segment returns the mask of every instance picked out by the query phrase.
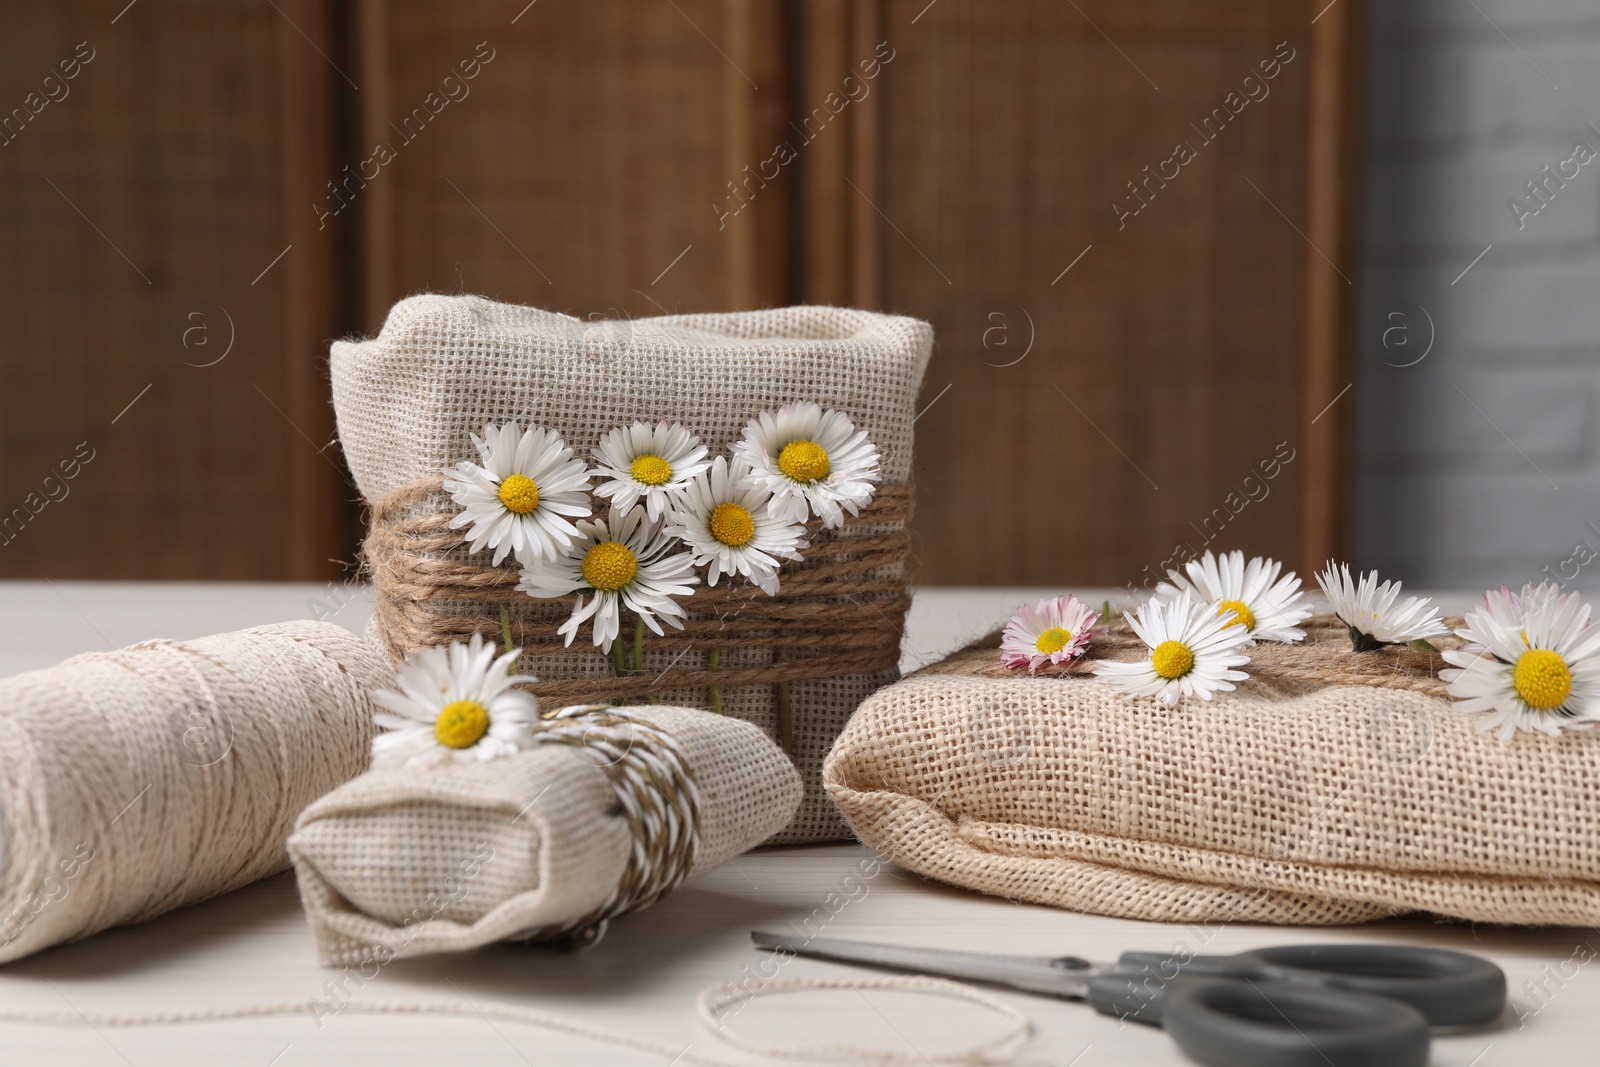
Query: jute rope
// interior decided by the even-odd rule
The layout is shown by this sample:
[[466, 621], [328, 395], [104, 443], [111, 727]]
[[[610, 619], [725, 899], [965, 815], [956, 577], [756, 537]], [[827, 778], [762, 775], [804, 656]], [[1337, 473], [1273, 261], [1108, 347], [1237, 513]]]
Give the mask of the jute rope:
[[[688, 612], [682, 629], [650, 637], [650, 648], [672, 660], [667, 669], [615, 677], [600, 654], [584, 643], [554, 662], [551, 656], [565, 647], [557, 630], [570, 611], [570, 598], [539, 601], [516, 589], [520, 571], [513, 564], [489, 567], [484, 556], [466, 553], [464, 531], [448, 528], [455, 511], [436, 476], [406, 486], [373, 505], [364, 554], [375, 593], [377, 626], [392, 656], [480, 633], [499, 633], [501, 605], [510, 606], [511, 639], [530, 661], [537, 661], [540, 680], [529, 687], [543, 701], [570, 702], [630, 698], [677, 689], [766, 685], [874, 672], [897, 664], [904, 617], [911, 601], [901, 569], [908, 545], [909, 485], [881, 485], [873, 501], [838, 531], [824, 531], [813, 519], [803, 562], [785, 568], [778, 595], [770, 597], [741, 579], [701, 588], [681, 602]], [[749, 649], [768, 653], [773, 662], [709, 667], [706, 653]]]
[[603, 936], [610, 920], [653, 903], [684, 881], [696, 858], [701, 801], [699, 790], [684, 754], [672, 736], [636, 714], [606, 705], [582, 705], [558, 709], [535, 730], [535, 743], [572, 745], [589, 754], [609, 777], [632, 838], [631, 851], [621, 879], [611, 895], [588, 914], [562, 926], [537, 928], [518, 939], [569, 939], [580, 945], [592, 944]]
[[[1403, 646], [1387, 646], [1371, 652], [1354, 652], [1345, 625], [1332, 614], [1319, 614], [1303, 625], [1308, 637], [1299, 644], [1260, 642], [1242, 651], [1251, 661], [1242, 668], [1256, 685], [1296, 692], [1326, 686], [1341, 685], [1408, 690], [1443, 697], [1447, 689], [1436, 675], [1445, 664], [1441, 655]], [[1093, 672], [1096, 660], [1136, 661], [1148, 655], [1148, 648], [1120, 621], [1095, 634], [1085, 656], [1066, 664], [1041, 667], [1037, 676], [1086, 676]], [[997, 652], [1001, 637], [998, 630], [939, 663], [924, 668], [918, 674], [957, 674], [974, 677], [1003, 678], [1025, 677], [1028, 673], [1004, 667]], [[1453, 636], [1433, 639], [1429, 642], [1441, 650], [1458, 647], [1462, 642]], [[1460, 619], [1446, 619], [1446, 625], [1460, 625]]]
[[[1033, 1031], [1028, 1016], [980, 990], [945, 979], [916, 976], [896, 976], [858, 980], [801, 978], [769, 981], [749, 992], [734, 983], [722, 983], [703, 990], [696, 1002], [696, 1015], [714, 1036], [735, 1048], [773, 1058], [880, 1064], [912, 1063], [978, 1065], [1007, 1062], [1029, 1041]], [[841, 1043], [781, 1045], [756, 1042], [734, 1033], [716, 1013], [729, 1004], [768, 995], [841, 989], [899, 991], [968, 1001], [1002, 1017], [1011, 1025], [998, 1037], [956, 1052], [928, 1054]], [[692, 1045], [678, 1046], [523, 1005], [494, 1001], [469, 1001], [463, 996], [454, 1000], [345, 1002], [340, 1014], [489, 1017], [514, 1021], [659, 1057], [665, 1062], [698, 1064], [702, 1067], [748, 1067], [749, 1060], [732, 1061], [695, 1051]], [[306, 1001], [135, 1013], [0, 1007], [0, 1021], [96, 1027], [131, 1027], [213, 1022], [305, 1014]]]

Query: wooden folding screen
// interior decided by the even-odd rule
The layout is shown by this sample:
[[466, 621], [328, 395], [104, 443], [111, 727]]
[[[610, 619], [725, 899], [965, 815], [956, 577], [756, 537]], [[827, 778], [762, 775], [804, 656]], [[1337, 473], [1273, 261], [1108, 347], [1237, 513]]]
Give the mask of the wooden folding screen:
[[[880, 308], [930, 318], [939, 336], [919, 423], [917, 534], [921, 580], [932, 583], [1140, 584], [1183, 548], [1234, 547], [1271, 552], [1303, 569], [1338, 549], [1342, 512], [1355, 18], [1355, 3], [900, 0], [467, 0], [442, 6], [393, 0], [304, 0], [223, 10], [192, 0], [112, 11], [75, 3], [0, 16], [1, 90], [18, 101], [82, 40], [96, 50], [62, 101], [43, 108], [0, 152], [7, 232], [0, 491], [28, 517], [0, 549], [0, 576], [331, 577], [353, 553], [355, 512], [333, 448], [321, 360], [332, 336], [377, 330], [392, 301], [422, 289], [471, 292], [597, 317], [819, 302]], [[83, 440], [95, 453], [59, 503], [26, 494]]]

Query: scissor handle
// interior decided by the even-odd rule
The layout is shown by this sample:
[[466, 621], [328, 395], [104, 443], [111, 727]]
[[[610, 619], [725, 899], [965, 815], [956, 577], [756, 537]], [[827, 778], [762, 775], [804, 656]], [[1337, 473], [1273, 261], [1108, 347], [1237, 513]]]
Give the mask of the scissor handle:
[[1163, 1027], [1186, 1054], [1202, 1063], [1238, 1067], [1423, 1067], [1429, 1058], [1430, 1039], [1425, 1017], [1406, 1003], [1386, 997], [1314, 987], [1222, 979], [1178, 979], [1173, 983], [1163, 1007]]
[[1174, 964], [1171, 954], [1126, 952], [1118, 962], [1125, 967], [1165, 967], [1167, 976], [1175, 969], [1184, 976], [1246, 978], [1258, 982], [1283, 983], [1363, 993], [1400, 1000], [1419, 1011], [1431, 1026], [1488, 1023], [1503, 1013], [1507, 997], [1505, 974], [1493, 962], [1475, 955], [1443, 949], [1383, 944], [1318, 944], [1269, 947], [1229, 956], [1197, 956]]

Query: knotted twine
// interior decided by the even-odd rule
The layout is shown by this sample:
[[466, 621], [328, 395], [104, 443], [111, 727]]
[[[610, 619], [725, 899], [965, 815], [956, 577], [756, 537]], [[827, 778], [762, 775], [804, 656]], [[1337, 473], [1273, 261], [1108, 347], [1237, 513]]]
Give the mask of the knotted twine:
[[4, 806], [4, 873], [0, 883], [0, 962], [121, 924], [138, 922], [240, 887], [288, 867], [284, 843], [300, 811], [317, 797], [357, 774], [368, 764], [372, 711], [365, 692], [388, 682], [392, 673], [371, 644], [337, 625], [302, 620], [187, 641], [150, 641], [118, 651], [80, 655], [57, 666], [0, 681], [0, 800]]
[[628, 826], [631, 842], [626, 867], [614, 890], [588, 913], [568, 922], [540, 928], [522, 936], [528, 940], [565, 939], [586, 946], [600, 940], [612, 919], [652, 904], [684, 881], [693, 867], [699, 848], [700, 792], [684, 752], [671, 735], [639, 715], [605, 705], [581, 705], [564, 708], [543, 719], [534, 736], [535, 744], [565, 744], [586, 752], [612, 783], [619, 809]]

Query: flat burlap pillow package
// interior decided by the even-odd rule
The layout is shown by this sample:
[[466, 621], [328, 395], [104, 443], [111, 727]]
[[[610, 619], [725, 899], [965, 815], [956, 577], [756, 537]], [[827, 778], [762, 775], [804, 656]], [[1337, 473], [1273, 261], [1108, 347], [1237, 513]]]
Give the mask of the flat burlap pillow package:
[[[725, 713], [756, 723], [790, 753], [805, 785], [805, 799], [775, 842], [820, 841], [848, 836], [820, 785], [820, 762], [847, 719], [867, 695], [894, 679], [908, 595], [904, 572], [914, 405], [933, 339], [928, 324], [904, 317], [820, 307], [599, 322], [467, 296], [422, 295], [395, 304], [377, 338], [332, 345], [332, 384], [340, 441], [372, 516], [365, 552], [376, 601], [370, 633], [392, 658], [474, 633], [499, 634], [501, 607], [509, 609], [513, 641], [525, 650], [520, 669], [540, 679], [532, 689], [545, 705], [650, 698], [705, 709], [716, 686]], [[584, 634], [568, 649], [556, 630], [570, 613], [570, 598], [537, 601], [516, 589], [519, 573], [512, 560], [491, 568], [489, 553], [468, 554], [463, 531], [447, 528], [458, 509], [441, 487], [443, 468], [476, 457], [469, 435], [506, 422], [552, 428], [586, 462], [603, 433], [635, 422], [679, 421], [715, 452], [739, 437], [747, 422], [764, 410], [803, 400], [844, 412], [878, 447], [882, 478], [872, 502], [834, 531], [810, 525], [804, 561], [785, 568], [779, 594], [770, 598], [744, 581], [703, 586], [681, 603], [690, 612], [683, 628], [648, 638], [642, 672], [619, 679]]]
[[658, 706], [623, 709], [592, 708], [575, 717], [542, 722], [533, 748], [503, 759], [423, 768], [378, 767], [324, 796], [303, 812], [288, 845], [323, 964], [364, 966], [396, 958], [467, 949], [511, 938], [597, 938], [611, 918], [645, 906], [680, 884], [755, 846], [789, 821], [802, 795], [799, 776], [776, 745], [750, 723], [691, 709]]
[[[1475, 729], [1472, 717], [1453, 710], [1436, 675], [1441, 657], [1408, 649], [1353, 653], [1342, 623], [1318, 615], [1304, 645], [1257, 644], [1238, 690], [1168, 708], [1149, 698], [1129, 700], [1086, 674], [1093, 662], [1079, 660], [1064, 672], [1034, 676], [1001, 667], [994, 636], [870, 697], [847, 727], [825, 764], [826, 787], [864, 843], [922, 875], [1009, 898], [1113, 916], [1167, 922], [1233, 921], [1331, 926], [1414, 912], [1492, 923], [1593, 925], [1600, 921], [1600, 733], [1568, 730], [1558, 738], [1524, 732], [1506, 743]], [[1090, 644], [1089, 657], [1137, 660], [1146, 650], [1121, 626]]]

